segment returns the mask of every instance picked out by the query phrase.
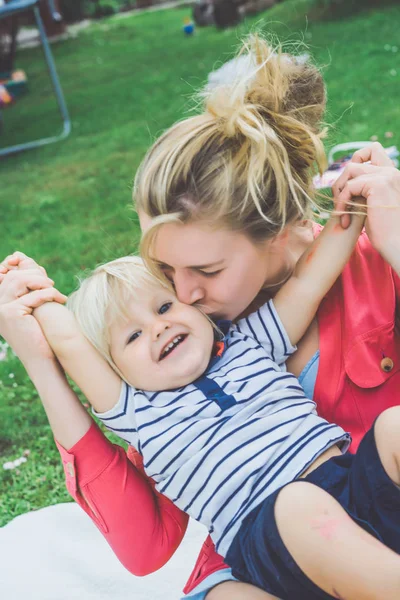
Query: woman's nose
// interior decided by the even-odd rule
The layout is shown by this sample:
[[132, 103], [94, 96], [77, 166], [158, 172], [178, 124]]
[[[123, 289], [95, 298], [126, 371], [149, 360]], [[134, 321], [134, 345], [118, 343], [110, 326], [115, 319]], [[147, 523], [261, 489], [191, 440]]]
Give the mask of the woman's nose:
[[205, 295], [205, 291], [198, 280], [197, 276], [187, 273], [175, 272], [173, 279], [176, 294], [180, 302], [191, 305], [204, 300]]

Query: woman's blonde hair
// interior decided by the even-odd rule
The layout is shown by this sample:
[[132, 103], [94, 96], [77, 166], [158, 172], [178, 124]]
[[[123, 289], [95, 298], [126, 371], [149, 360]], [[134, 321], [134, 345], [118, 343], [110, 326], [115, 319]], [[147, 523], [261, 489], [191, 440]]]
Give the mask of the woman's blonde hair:
[[185, 223], [200, 220], [244, 233], [256, 243], [275, 236], [287, 225], [311, 216], [313, 201], [312, 176], [317, 167], [321, 173], [327, 164], [322, 139], [321, 123], [326, 101], [325, 87], [320, 71], [311, 63], [283, 53], [280, 47], [274, 48], [258, 36], [251, 36], [244, 44], [240, 53], [247, 56], [251, 68], [228, 85], [219, 85], [204, 92], [204, 111], [175, 124], [162, 135], [149, 150], [137, 172], [134, 187], [134, 197], [137, 210], [154, 219], [142, 241], [142, 253], [147, 261], [154, 237], [160, 225], [169, 222]]
[[109, 329], [114, 319], [119, 317], [128, 318], [128, 309], [130, 300], [141, 290], [150, 286], [169, 286], [154, 277], [146, 268], [141, 258], [134, 256], [126, 256], [99, 266], [92, 271], [85, 279], [81, 280], [78, 290], [71, 294], [67, 303], [69, 309], [73, 312], [84, 335], [108, 362], [117, 373], [123, 378], [112, 358], [110, 350], [110, 344]]

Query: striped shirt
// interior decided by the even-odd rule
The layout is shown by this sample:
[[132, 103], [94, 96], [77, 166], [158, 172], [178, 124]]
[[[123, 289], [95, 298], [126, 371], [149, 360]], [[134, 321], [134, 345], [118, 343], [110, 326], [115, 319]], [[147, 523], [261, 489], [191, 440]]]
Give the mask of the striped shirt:
[[224, 349], [221, 356], [213, 357], [204, 375], [191, 384], [178, 389], [161, 392], [145, 392], [123, 384], [119, 401], [110, 411], [97, 415], [107, 427], [135, 447], [143, 456], [146, 473], [155, 480], [157, 489], [195, 519], [207, 526], [220, 554], [225, 555], [244, 518], [270, 494], [283, 485], [298, 478], [327, 448], [339, 443], [345, 452], [351, 439], [339, 426], [329, 423], [317, 415], [314, 402], [306, 397], [297, 379], [285, 370], [285, 361], [295, 349], [290, 342], [271, 300], [253, 314], [234, 325], [224, 324]]

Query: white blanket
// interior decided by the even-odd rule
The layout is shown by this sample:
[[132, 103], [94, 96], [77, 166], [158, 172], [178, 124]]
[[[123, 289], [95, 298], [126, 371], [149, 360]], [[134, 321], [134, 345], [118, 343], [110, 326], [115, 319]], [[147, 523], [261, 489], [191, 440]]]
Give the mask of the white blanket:
[[193, 567], [200, 548], [206, 536], [206, 529], [195, 522], [191, 522], [182, 544], [168, 564], [156, 573], [143, 578], [134, 577], [121, 565], [99, 532], [87, 516], [75, 503], [55, 505], [19, 516], [0, 530], [0, 596], [5, 600], [179, 600], [182, 589]]

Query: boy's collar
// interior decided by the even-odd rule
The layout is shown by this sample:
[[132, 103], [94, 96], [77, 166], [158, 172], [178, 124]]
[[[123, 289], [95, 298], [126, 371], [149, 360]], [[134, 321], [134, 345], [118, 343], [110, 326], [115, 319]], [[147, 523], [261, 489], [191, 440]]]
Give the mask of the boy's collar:
[[228, 333], [232, 323], [232, 321], [224, 319], [219, 319], [221, 320], [217, 320], [215, 324], [216, 324], [217, 327], [223, 334], [225, 338]]
[[[215, 340], [213, 348], [213, 357], [217, 358], [221, 357], [225, 349], [226, 344], [225, 340], [231, 326], [231, 321], [227, 320], [219, 320], [215, 323], [218, 329], [214, 331]], [[223, 337], [221, 338], [221, 333]]]

